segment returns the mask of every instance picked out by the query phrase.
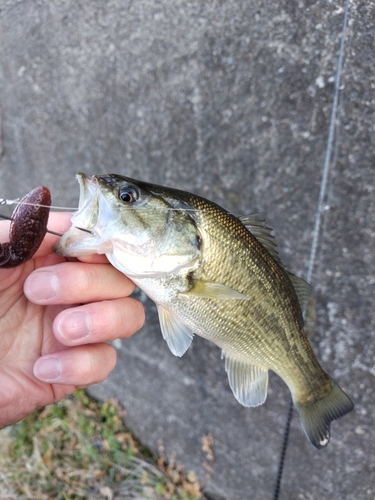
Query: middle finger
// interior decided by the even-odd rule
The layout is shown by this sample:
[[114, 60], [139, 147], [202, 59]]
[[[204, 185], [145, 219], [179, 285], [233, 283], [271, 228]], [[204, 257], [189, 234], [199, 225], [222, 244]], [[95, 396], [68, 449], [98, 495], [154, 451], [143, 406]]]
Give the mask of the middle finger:
[[143, 307], [141, 303], [133, 298], [128, 297], [119, 299], [100, 302], [63, 310], [55, 319], [53, 326], [54, 335], [61, 344], [69, 346], [110, 341], [119, 338], [124, 338], [129, 337], [139, 330], [143, 325], [145, 317]]

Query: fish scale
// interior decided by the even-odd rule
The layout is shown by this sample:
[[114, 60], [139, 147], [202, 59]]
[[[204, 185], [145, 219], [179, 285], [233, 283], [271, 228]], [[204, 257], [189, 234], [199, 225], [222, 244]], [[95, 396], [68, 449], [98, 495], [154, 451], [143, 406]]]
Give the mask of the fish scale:
[[[252, 217], [237, 218], [213, 202], [187, 192], [143, 182], [114, 174], [101, 176], [78, 174], [80, 189], [80, 208], [71, 221], [73, 226], [61, 239], [56, 248], [58, 254], [74, 257], [104, 252], [111, 263], [135, 282], [157, 304], [162, 334], [173, 354], [181, 357], [190, 345], [195, 333], [213, 342], [222, 349], [230, 386], [237, 400], [245, 406], [256, 406], [264, 402], [267, 394], [268, 370], [272, 370], [282, 378], [289, 388], [307, 437], [316, 448], [327, 446], [330, 436], [330, 422], [342, 416], [353, 408], [351, 400], [338, 385], [321, 367], [305, 335], [303, 313], [311, 290], [304, 281], [288, 272], [277, 254], [269, 230]], [[87, 227], [90, 231], [78, 230]]]

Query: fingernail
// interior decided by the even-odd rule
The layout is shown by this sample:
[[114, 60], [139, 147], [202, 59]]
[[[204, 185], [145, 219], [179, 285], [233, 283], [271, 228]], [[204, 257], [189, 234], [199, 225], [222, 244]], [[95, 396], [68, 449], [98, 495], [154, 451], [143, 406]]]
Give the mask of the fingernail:
[[36, 300], [44, 300], [52, 298], [57, 295], [58, 287], [58, 279], [55, 273], [48, 271], [39, 271], [30, 275], [28, 279], [25, 284], [25, 291], [28, 296]]
[[46, 382], [50, 381], [54, 381], [58, 379], [61, 375], [62, 369], [61, 361], [56, 358], [42, 358], [37, 361], [34, 367], [34, 375], [39, 379]]
[[71, 340], [77, 340], [86, 337], [90, 333], [91, 329], [91, 317], [83, 311], [77, 311], [67, 314], [65, 314], [60, 321], [57, 328], [60, 334], [65, 338]]

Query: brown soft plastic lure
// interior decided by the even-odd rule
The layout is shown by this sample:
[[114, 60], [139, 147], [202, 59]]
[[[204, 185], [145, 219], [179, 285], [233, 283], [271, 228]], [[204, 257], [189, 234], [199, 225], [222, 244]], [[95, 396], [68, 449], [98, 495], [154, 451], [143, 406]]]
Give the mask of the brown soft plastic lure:
[[9, 233], [9, 242], [2, 243], [0, 246], [0, 267], [5, 268], [11, 268], [23, 264], [33, 256], [40, 246], [47, 231], [47, 224], [50, 210], [51, 200], [51, 195], [49, 189], [43, 186], [38, 186], [22, 198], [16, 207], [12, 215]]

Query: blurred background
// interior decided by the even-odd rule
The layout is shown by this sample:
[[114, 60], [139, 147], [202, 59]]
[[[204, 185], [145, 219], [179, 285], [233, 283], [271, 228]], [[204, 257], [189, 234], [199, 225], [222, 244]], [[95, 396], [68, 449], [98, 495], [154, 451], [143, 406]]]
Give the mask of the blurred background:
[[[344, 14], [345, 1], [212, 0], [207, 1], [165, 0], [42, 0], [35, 2], [0, 0], [0, 106], [1, 122], [0, 197], [17, 198], [42, 183], [51, 189], [54, 205], [77, 206], [79, 193], [74, 173], [115, 173], [191, 191], [215, 201], [236, 214], [260, 214], [276, 232], [280, 251], [291, 272], [306, 277], [328, 135]], [[280, 499], [373, 499], [375, 495], [374, 419], [375, 233], [374, 111], [375, 107], [374, 1], [350, 1], [335, 133], [316, 262], [312, 278], [314, 297], [309, 314], [310, 340], [324, 368], [335, 377], [356, 403], [355, 411], [333, 424], [331, 444], [319, 452], [306, 440], [297, 417], [293, 419]], [[161, 444], [168, 458], [174, 456], [205, 483], [205, 492], [210, 499], [272, 499], [290, 393], [279, 378], [271, 376], [268, 398], [263, 407], [246, 409], [236, 402], [228, 385], [219, 349], [198, 337], [181, 360], [171, 355], [160, 333], [155, 306], [140, 293], [147, 309], [147, 323], [141, 332], [118, 346], [118, 365], [107, 381], [88, 390], [96, 398], [116, 397], [127, 410], [126, 423], [143, 444], [157, 451]], [[212, 455], [201, 447], [212, 436]]]

